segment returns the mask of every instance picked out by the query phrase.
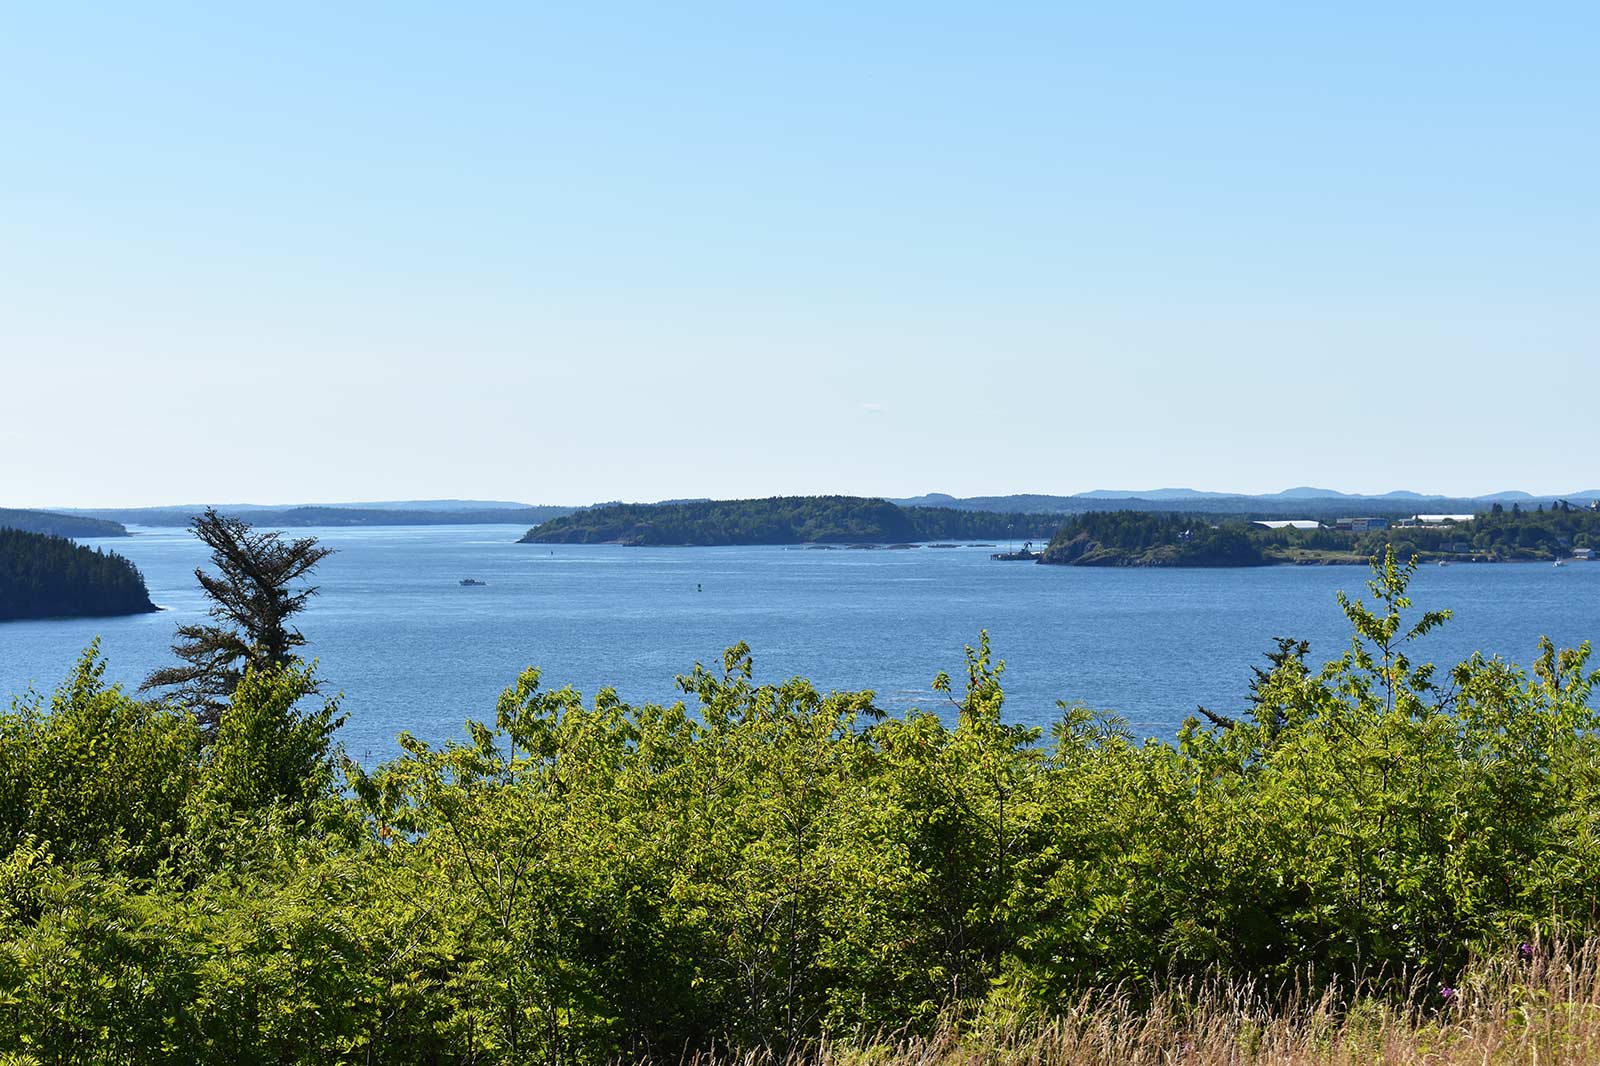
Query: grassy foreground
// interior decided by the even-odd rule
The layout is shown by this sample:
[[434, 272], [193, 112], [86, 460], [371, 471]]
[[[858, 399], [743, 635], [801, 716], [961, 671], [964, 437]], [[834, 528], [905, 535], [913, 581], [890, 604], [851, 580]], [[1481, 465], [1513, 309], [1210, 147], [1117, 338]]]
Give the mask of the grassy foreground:
[[[930, 1035], [897, 1039], [825, 1042], [789, 1057], [789, 1063], [823, 1066], [980, 1066], [1043, 1063], [1077, 1066], [1368, 1066], [1583, 1066], [1600, 1062], [1600, 942], [1590, 940], [1552, 945], [1524, 943], [1503, 957], [1475, 964], [1459, 985], [1372, 989], [1326, 986], [1317, 994], [1268, 995], [1248, 980], [1196, 982], [1166, 989], [1150, 1002], [1122, 993], [1086, 995], [1046, 1023], [990, 1016], [953, 1020]], [[757, 1066], [773, 1060], [757, 1051], [729, 1057], [712, 1052], [691, 1057], [699, 1066], [736, 1062]]]

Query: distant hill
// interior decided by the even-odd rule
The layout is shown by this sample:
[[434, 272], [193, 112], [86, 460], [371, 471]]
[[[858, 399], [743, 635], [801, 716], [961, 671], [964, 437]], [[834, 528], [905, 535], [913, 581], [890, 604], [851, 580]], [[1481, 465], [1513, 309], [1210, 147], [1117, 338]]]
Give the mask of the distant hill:
[[128, 535], [126, 528], [118, 522], [84, 516], [43, 511], [0, 508], [0, 527], [63, 537], [92, 538], [119, 537]]
[[515, 501], [495, 501], [464, 499], [440, 499], [434, 500], [379, 501], [373, 502], [339, 502], [324, 504], [273, 505], [270, 510], [288, 510], [300, 507], [320, 506], [339, 509], [398, 511], [404, 512], [417, 511], [465, 512], [470, 511], [510, 511], [530, 508], [534, 506]]
[[78, 545], [63, 537], [0, 527], [0, 621], [52, 617], [122, 615], [155, 611], [142, 577], [135, 566], [120, 555]]
[[1073, 498], [1082, 499], [1120, 499], [1136, 498], [1150, 500], [1188, 500], [1212, 497], [1226, 497], [1228, 493], [1195, 490], [1188, 488], [1160, 488], [1148, 490], [1135, 491], [1113, 490], [1092, 490], [1078, 494]]
[[[512, 505], [505, 508], [486, 506], [474, 501], [465, 509], [450, 509], [431, 505], [455, 501], [422, 501], [429, 505], [406, 509], [391, 509], [373, 505], [329, 506], [315, 505], [275, 508], [252, 505], [217, 505], [218, 511], [245, 519], [253, 525], [286, 528], [321, 526], [373, 526], [486, 524], [535, 525], [554, 517], [570, 514], [578, 507]], [[193, 516], [205, 511], [205, 504], [163, 507], [90, 510], [73, 513], [129, 524], [156, 527], [180, 527], [189, 525]]]
[[986, 538], [1046, 539], [1059, 523], [1057, 516], [903, 507], [882, 499], [840, 496], [813, 496], [662, 504], [616, 504], [600, 506], [551, 520], [522, 536], [522, 543], [615, 543], [634, 546], [685, 546], [795, 544], [892, 544], [934, 540]]
[[1286, 499], [1348, 498], [1348, 494], [1334, 490], [1305, 486], [1301, 486], [1283, 490], [1274, 494], [1267, 494], [1269, 498]]
[[941, 493], [891, 500], [903, 506], [941, 506], [963, 510], [1043, 512], [1070, 515], [1113, 510], [1229, 515], [1252, 518], [1332, 518], [1362, 515], [1402, 517], [1415, 513], [1477, 513], [1498, 502], [1548, 506], [1561, 499], [1580, 506], [1600, 498], [1600, 491], [1590, 490], [1557, 496], [1536, 496], [1518, 491], [1468, 498], [1426, 495], [1402, 489], [1376, 496], [1349, 494], [1323, 488], [1297, 487], [1276, 493], [1250, 495], [1203, 492], [1187, 489], [1157, 489], [1141, 494], [1102, 489], [1070, 496], [1023, 494], [959, 498]]
[[263, 504], [239, 502], [221, 503], [195, 503], [119, 509], [93, 508], [56, 508], [60, 513], [92, 515], [118, 510], [145, 512], [168, 511], [190, 514], [202, 513], [207, 507], [214, 507], [224, 513], [235, 514], [257, 511], [286, 511], [303, 507], [325, 507], [341, 509], [409, 511], [435, 511], [512, 510], [535, 506], [516, 501], [496, 501], [469, 499], [430, 499], [432, 500], [300, 502]]
[[915, 497], [893, 499], [889, 501], [903, 507], [923, 507], [944, 508], [968, 511], [1019, 512], [1062, 514], [1080, 513], [1087, 510], [1101, 509], [1103, 505], [1098, 498], [1028, 494], [958, 498], [944, 493], [932, 493]]

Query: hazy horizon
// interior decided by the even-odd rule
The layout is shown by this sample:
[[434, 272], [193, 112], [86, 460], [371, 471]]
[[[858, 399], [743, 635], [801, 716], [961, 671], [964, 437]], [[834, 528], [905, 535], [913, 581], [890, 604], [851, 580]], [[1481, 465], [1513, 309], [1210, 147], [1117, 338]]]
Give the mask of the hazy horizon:
[[705, 499], [713, 500], [756, 499], [778, 496], [845, 495], [894, 500], [914, 499], [930, 495], [947, 495], [954, 498], [1028, 496], [1074, 497], [1102, 491], [1142, 499], [1159, 493], [1191, 491], [1208, 496], [1272, 496], [1301, 489], [1325, 490], [1332, 496], [1380, 497], [1394, 493], [1413, 494], [1424, 499], [1479, 499], [1501, 494], [1522, 492], [1535, 499], [1577, 497], [1600, 493], [1600, 489], [1580, 488], [1551, 491], [1508, 488], [1461, 495], [1420, 489], [1393, 489], [1371, 492], [1342, 490], [1324, 486], [1298, 485], [1259, 492], [1239, 492], [1195, 486], [1158, 486], [1141, 489], [1101, 488], [1064, 492], [1037, 490], [1006, 492], [945, 493], [935, 489], [924, 492], [866, 493], [819, 492], [815, 493], [763, 492], [745, 496], [695, 496], [682, 494], [641, 499], [541, 499], [513, 500], [502, 497], [470, 498], [458, 496], [436, 497], [413, 497], [402, 500], [351, 498], [301, 499], [281, 501], [247, 499], [187, 500], [116, 504], [0, 504], [41, 511], [62, 510], [150, 510], [189, 506], [240, 506], [278, 509], [305, 506], [375, 507], [388, 504], [399, 510], [411, 504], [435, 505], [453, 503], [473, 505], [502, 504], [507, 507], [587, 506], [612, 503], [642, 504]]
[[266, 9], [33, 8], [14, 12], [0, 50], [13, 90], [1, 98], [0, 350], [4, 355], [0, 506], [112, 507], [205, 501], [484, 498], [556, 503], [821, 493], [966, 496], [1169, 485], [1265, 494], [1303, 483], [1354, 492], [1567, 493], [1597, 486], [1593, 375], [1600, 366], [1600, 218], [1591, 184], [1600, 164], [1600, 82], [1592, 67], [1600, 9], [1558, 4], [1530, 13], [1492, 5], [1068, 9], [1028, 2], [1001, 12], [951, 5], [530, 8], [496, 2], [459, 12], [400, 5], [376, 13], [289, 3]]

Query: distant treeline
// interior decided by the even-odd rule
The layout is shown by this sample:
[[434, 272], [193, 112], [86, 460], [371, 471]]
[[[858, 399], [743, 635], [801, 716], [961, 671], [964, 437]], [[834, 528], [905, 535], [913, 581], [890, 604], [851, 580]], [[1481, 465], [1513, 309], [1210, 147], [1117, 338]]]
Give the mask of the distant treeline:
[[1515, 504], [1508, 508], [1499, 505], [1469, 521], [1420, 526], [1397, 526], [1358, 533], [1328, 529], [1309, 530], [1249, 528], [1249, 536], [1260, 544], [1269, 562], [1294, 561], [1295, 557], [1321, 553], [1345, 553], [1353, 563], [1381, 554], [1392, 544], [1400, 558], [1470, 556], [1498, 561], [1546, 561], [1572, 556], [1573, 550], [1600, 546], [1600, 512], [1559, 502], [1551, 508], [1540, 506], [1526, 510]]
[[[452, 510], [422, 509], [396, 509], [314, 506], [299, 506], [280, 509], [243, 509], [233, 512], [224, 507], [219, 508], [224, 514], [235, 514], [257, 527], [300, 528], [310, 527], [489, 524], [534, 525], [554, 517], [572, 513], [577, 508], [561, 506], [538, 506], [507, 508], [468, 508]], [[206, 509], [202, 506], [103, 510], [94, 512], [99, 517], [131, 524], [156, 527], [181, 527], [190, 525], [194, 517]]]
[[155, 610], [138, 569], [121, 555], [78, 545], [61, 537], [0, 527], [0, 620], [48, 617], [134, 614]]
[[0, 508], [0, 527], [63, 537], [78, 537], [95, 538], [127, 536], [127, 530], [118, 522], [95, 518], [42, 511]]
[[1331, 529], [1269, 529], [1241, 520], [1198, 514], [1160, 514], [1129, 510], [1075, 515], [1055, 534], [1041, 562], [1071, 565], [1128, 566], [1245, 566], [1297, 562], [1362, 562], [1393, 547], [1401, 559], [1469, 557], [1500, 561], [1545, 561], [1571, 556], [1575, 549], [1600, 547], [1600, 511], [1559, 502], [1550, 508], [1495, 507], [1469, 521], [1417, 526], [1392, 525], [1385, 529], [1358, 531]]
[[[1359, 516], [1373, 516], [1397, 519], [1420, 513], [1478, 513], [1496, 503], [1488, 499], [1424, 496], [1368, 497], [1327, 495], [1204, 495], [1163, 497], [1065, 496], [1034, 494], [956, 498], [939, 493], [923, 496], [891, 500], [902, 506], [932, 506], [981, 511], [1044, 513], [1062, 516], [1109, 511], [1137, 511], [1149, 513], [1223, 515], [1245, 519], [1288, 517], [1328, 521]], [[1522, 508], [1560, 506], [1560, 499], [1532, 498], [1519, 502]], [[1571, 499], [1573, 506], [1587, 506], [1593, 497], [1587, 492]], [[1507, 500], [1502, 505], [1508, 509], [1514, 504]]]
[[926, 541], [980, 538], [995, 540], [1008, 539], [1045, 541], [1060, 522], [1060, 515], [1008, 512], [972, 512], [949, 508], [903, 507], [902, 511], [908, 515], [919, 532], [917, 539]]
[[[1498, 505], [1465, 527], [1442, 532], [1442, 539], [1471, 545], [1474, 551], [1487, 552], [1504, 559], [1548, 559], [1570, 555], [1573, 548], [1600, 548], [1600, 511], [1558, 501], [1553, 507], [1528, 510], [1514, 504], [1509, 508]], [[1416, 535], [1430, 533], [1432, 529], [1402, 529], [1392, 531], [1398, 549], [1408, 547], [1408, 541], [1421, 548], [1432, 549], [1431, 545]]]
[[1059, 516], [991, 513], [939, 508], [905, 508], [884, 500], [845, 496], [808, 496], [726, 501], [698, 501], [669, 504], [617, 504], [600, 506], [553, 519], [525, 533], [523, 543], [616, 543], [638, 546], [689, 546], [824, 543], [895, 543], [967, 538], [1044, 537], [1059, 523]]

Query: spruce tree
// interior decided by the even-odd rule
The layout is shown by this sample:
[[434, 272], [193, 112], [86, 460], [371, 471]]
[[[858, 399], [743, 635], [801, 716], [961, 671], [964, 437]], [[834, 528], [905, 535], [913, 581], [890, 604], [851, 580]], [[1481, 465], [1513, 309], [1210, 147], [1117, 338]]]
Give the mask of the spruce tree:
[[211, 549], [216, 575], [197, 567], [195, 575], [210, 601], [211, 624], [180, 624], [173, 650], [183, 662], [154, 671], [143, 683], [140, 690], [167, 688], [196, 714], [208, 734], [214, 734], [226, 705], [248, 668], [260, 669], [290, 664], [295, 649], [307, 642], [288, 622], [318, 590], [314, 585], [293, 586], [333, 551], [308, 537], [286, 541], [278, 531], [258, 532], [239, 518], [221, 515], [211, 507], [192, 522], [193, 533]]

